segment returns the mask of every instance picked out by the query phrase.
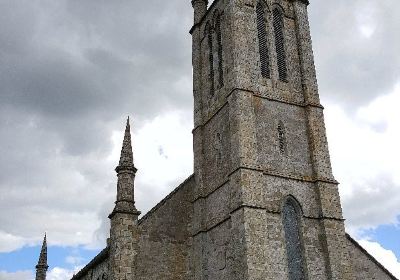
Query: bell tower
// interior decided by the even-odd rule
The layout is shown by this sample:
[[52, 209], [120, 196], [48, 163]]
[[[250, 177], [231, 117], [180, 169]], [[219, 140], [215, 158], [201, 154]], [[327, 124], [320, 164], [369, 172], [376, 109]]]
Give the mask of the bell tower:
[[346, 244], [346, 239], [337, 182], [332, 173], [324, 122], [323, 108], [320, 103], [307, 12], [308, 0], [216, 0], [208, 7], [208, 0], [193, 0], [194, 24], [191, 30], [193, 42], [194, 143], [194, 165], [196, 188], [194, 196], [193, 243], [193, 274], [195, 280], [210, 279], [353, 279]]

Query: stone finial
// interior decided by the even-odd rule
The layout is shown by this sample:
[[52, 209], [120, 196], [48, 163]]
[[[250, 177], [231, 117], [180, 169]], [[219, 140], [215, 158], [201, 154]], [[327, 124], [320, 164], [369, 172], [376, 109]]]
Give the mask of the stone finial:
[[124, 138], [120, 157], [119, 164], [116, 168], [117, 173], [122, 170], [135, 170], [134, 164], [133, 161], [133, 156], [131, 139], [130, 126], [130, 121], [129, 117], [128, 117], [126, 125]]
[[41, 250], [38, 263], [36, 266], [36, 280], [45, 280], [46, 278], [46, 273], [49, 266], [48, 267], [47, 260], [47, 238], [46, 234], [45, 234]]

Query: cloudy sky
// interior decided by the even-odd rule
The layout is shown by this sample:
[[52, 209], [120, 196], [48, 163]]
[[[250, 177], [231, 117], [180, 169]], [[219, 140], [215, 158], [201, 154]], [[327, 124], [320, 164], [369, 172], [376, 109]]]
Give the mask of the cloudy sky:
[[[49, 280], [64, 280], [90, 260], [103, 246], [108, 233], [108, 215], [112, 208], [115, 195], [116, 179], [113, 168], [117, 165], [125, 119], [129, 115], [134, 118], [133, 128], [135, 162], [139, 170], [136, 182], [138, 208], [145, 213], [192, 172], [192, 137], [191, 39], [188, 33], [192, 22], [192, 9], [189, 0], [119, 0], [0, 0], [0, 280], [32, 280], [44, 232], [48, 232], [49, 250]], [[321, 99], [325, 108], [327, 130], [335, 176], [339, 182], [347, 229], [360, 243], [396, 275], [400, 277], [400, 151], [400, 111], [396, 108], [400, 101], [400, 16], [400, 0], [312, 0], [309, 10]]]

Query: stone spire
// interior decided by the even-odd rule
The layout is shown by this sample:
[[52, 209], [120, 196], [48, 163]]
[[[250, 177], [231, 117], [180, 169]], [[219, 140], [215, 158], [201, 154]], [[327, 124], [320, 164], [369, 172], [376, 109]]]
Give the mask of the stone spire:
[[41, 250], [38, 263], [36, 266], [36, 280], [45, 280], [46, 278], [46, 273], [48, 269], [47, 260], [47, 239], [46, 234], [45, 234]]
[[134, 180], [137, 169], [134, 167], [133, 160], [129, 119], [128, 117], [126, 126], [119, 164], [116, 169], [118, 179], [117, 188], [117, 197], [113, 211], [109, 216], [111, 224], [110, 230], [109, 255], [110, 270], [109, 273], [110, 279], [117, 280], [131, 280], [135, 279], [136, 258], [138, 250], [138, 242], [139, 236], [137, 223], [140, 212], [135, 208], [134, 193]]
[[126, 125], [124, 138], [121, 152], [119, 164], [116, 169], [117, 174], [121, 170], [125, 169], [134, 170], [135, 168], [133, 162], [133, 156], [131, 140], [130, 126], [130, 122], [129, 117], [128, 117]]
[[134, 196], [134, 180], [137, 170], [134, 165], [133, 160], [133, 156], [131, 140], [130, 125], [130, 121], [128, 116], [126, 125], [125, 132], [119, 163], [115, 170], [117, 173], [118, 178], [117, 189], [117, 199], [115, 203], [115, 208], [108, 218], [111, 218], [116, 212], [127, 213], [133, 214], [139, 216], [140, 212], [136, 209], [135, 205]]

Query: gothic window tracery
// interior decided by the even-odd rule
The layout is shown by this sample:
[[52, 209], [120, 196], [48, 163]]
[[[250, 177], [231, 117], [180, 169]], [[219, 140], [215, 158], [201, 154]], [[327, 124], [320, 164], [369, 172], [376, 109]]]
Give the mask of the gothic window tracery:
[[257, 22], [257, 26], [259, 46], [259, 51], [260, 61], [261, 73], [262, 77], [266, 78], [270, 78], [270, 72], [269, 57], [268, 44], [266, 24], [266, 20], [264, 8], [263, 4], [259, 1], [256, 7]]
[[282, 214], [286, 245], [286, 249], [288, 265], [289, 280], [306, 280], [303, 263], [304, 263], [301, 241], [300, 210], [299, 212], [300, 207], [295, 199], [290, 197], [286, 201], [283, 207]]
[[285, 52], [284, 33], [284, 17], [283, 12], [281, 8], [277, 6], [278, 7], [274, 7], [273, 12], [273, 25], [275, 37], [275, 45], [276, 49], [277, 61], [279, 80], [287, 82], [287, 75], [286, 56]]

